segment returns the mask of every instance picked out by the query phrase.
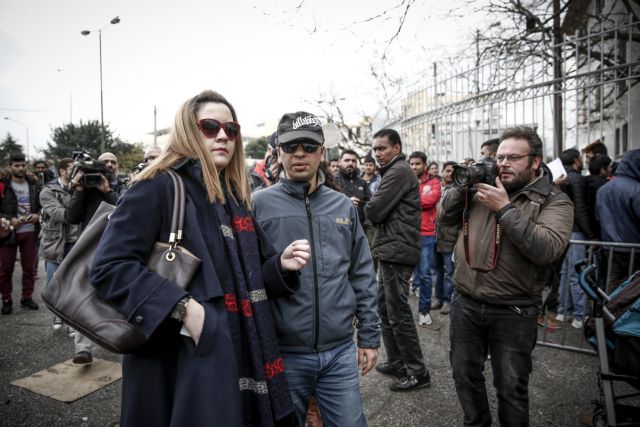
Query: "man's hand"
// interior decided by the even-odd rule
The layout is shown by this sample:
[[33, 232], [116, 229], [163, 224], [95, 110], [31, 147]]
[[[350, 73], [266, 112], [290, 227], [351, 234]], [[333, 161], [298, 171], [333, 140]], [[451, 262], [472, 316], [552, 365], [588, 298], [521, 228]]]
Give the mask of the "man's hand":
[[355, 207], [358, 207], [361, 201], [360, 199], [354, 196], [350, 198], [353, 203]]
[[17, 230], [21, 227], [23, 223], [17, 218], [11, 218], [10, 222], [10, 226], [14, 229]]
[[477, 200], [495, 212], [497, 212], [505, 206], [510, 203], [509, 197], [499, 178], [497, 176], [495, 180], [496, 184], [496, 187], [482, 183], [476, 184], [477, 191]]
[[83, 192], [85, 187], [81, 184], [83, 176], [84, 176], [84, 172], [80, 171], [78, 171], [74, 177], [70, 182], [70, 187], [73, 188], [77, 191]]
[[98, 188], [102, 193], [106, 193], [112, 190], [110, 186], [109, 182], [104, 175], [101, 175], [101, 182]]
[[5, 218], [1, 218], [0, 221], [0, 238], [4, 238], [8, 236], [11, 232], [13, 230], [13, 226], [11, 226], [11, 222]]
[[367, 374], [370, 370], [374, 368], [377, 362], [378, 349], [358, 348], [358, 366], [362, 371], [363, 376]]
[[34, 223], [34, 224], [39, 222], [39, 215], [37, 214], [32, 214], [27, 217], [27, 221], [26, 222], [30, 223]]
[[205, 314], [204, 307], [193, 298], [188, 301], [186, 308], [186, 314], [183, 320], [183, 324], [196, 344], [197, 346], [203, 329]]
[[310, 256], [310, 248], [308, 240], [296, 240], [286, 247], [282, 254], [280, 259], [283, 270], [294, 271], [300, 271], [305, 265]]
[[561, 188], [564, 188], [568, 178], [568, 175], [565, 173], [555, 180], [554, 183], [557, 186]]

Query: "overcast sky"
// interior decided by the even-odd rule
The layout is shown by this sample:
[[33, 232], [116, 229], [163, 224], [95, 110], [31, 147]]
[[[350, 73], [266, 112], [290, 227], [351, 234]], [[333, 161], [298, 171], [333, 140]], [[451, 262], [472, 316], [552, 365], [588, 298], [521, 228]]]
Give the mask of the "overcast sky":
[[[362, 22], [401, 2], [386, 0], [349, 1], [323, 0], [266, 1], [156, 0], [121, 1], [73, 0], [0, 0], [0, 139], [9, 132], [24, 145], [26, 141], [25, 127], [4, 117], [8, 117], [28, 125], [31, 157], [36, 158], [50, 137], [50, 129], [72, 121], [100, 119], [98, 28], [102, 30], [104, 120], [115, 133], [128, 142], [151, 141], [154, 105], [158, 108], [158, 128], [169, 127], [180, 104], [206, 87], [219, 91], [235, 106], [245, 133], [256, 133], [257, 124], [275, 120], [285, 112], [303, 109], [320, 113], [303, 100], [318, 100], [322, 94], [331, 92], [344, 99], [343, 107], [355, 118], [359, 112], [376, 113], [375, 81], [370, 75], [370, 64], [375, 64], [398, 25], [399, 9], [370, 22]], [[438, 1], [426, 0], [414, 4], [401, 34], [389, 53], [389, 72], [398, 76], [419, 72], [435, 59], [468, 42], [480, 16], [446, 21]], [[117, 15], [122, 21], [116, 25], [108, 24]], [[93, 31], [88, 37], [80, 34], [84, 29]]]

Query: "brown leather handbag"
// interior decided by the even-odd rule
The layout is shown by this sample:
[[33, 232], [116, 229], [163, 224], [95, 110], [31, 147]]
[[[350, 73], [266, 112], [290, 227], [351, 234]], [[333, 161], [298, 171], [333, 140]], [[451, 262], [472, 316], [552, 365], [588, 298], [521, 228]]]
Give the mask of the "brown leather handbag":
[[[147, 341], [143, 334], [120, 313], [108, 303], [99, 297], [89, 278], [90, 268], [101, 237], [116, 207], [103, 202], [69, 253], [64, 259], [42, 293], [42, 299], [48, 308], [65, 322], [100, 346], [112, 352], [122, 354], [131, 352]], [[146, 267], [186, 290], [202, 261], [180, 245], [184, 223], [185, 195], [184, 185], [180, 176], [170, 169], [166, 170], [173, 182], [175, 195], [174, 200], [172, 224], [168, 243], [155, 242]]]

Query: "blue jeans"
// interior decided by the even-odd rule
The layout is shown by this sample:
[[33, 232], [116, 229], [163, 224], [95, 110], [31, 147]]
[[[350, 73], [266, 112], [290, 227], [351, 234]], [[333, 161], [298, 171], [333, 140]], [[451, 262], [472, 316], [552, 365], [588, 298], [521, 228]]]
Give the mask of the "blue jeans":
[[451, 347], [450, 358], [456, 390], [463, 410], [465, 426], [490, 426], [492, 421], [483, 372], [488, 353], [491, 353], [491, 363], [498, 400], [498, 415], [501, 426], [529, 426], [529, 409], [528, 388], [529, 378], [532, 368], [531, 354], [536, 342], [537, 332], [537, 306], [519, 307], [504, 306], [482, 303], [457, 293], [453, 297], [451, 316], [450, 339]]
[[414, 278], [414, 286], [420, 287], [419, 302], [419, 313], [424, 314], [429, 313], [431, 305], [432, 293], [432, 285], [433, 281], [431, 269], [431, 260], [432, 256], [435, 251], [435, 236], [422, 236], [421, 241], [421, 257], [420, 262], [416, 267]]
[[431, 264], [435, 279], [435, 295], [437, 300], [443, 303], [451, 303], [451, 300], [453, 292], [453, 286], [452, 279], [454, 270], [454, 266], [451, 252], [447, 252], [445, 253], [434, 250]]
[[310, 397], [314, 395], [325, 426], [366, 426], [360, 390], [356, 348], [353, 340], [332, 349], [317, 353], [282, 353], [285, 366], [285, 373], [300, 426], [304, 426]]
[[[575, 266], [578, 262], [586, 257], [586, 245], [576, 244], [570, 244], [561, 269], [559, 296], [559, 303], [557, 311], [558, 314], [569, 314], [573, 305], [573, 318], [577, 320], [582, 320], [585, 314], [585, 294], [578, 282], [579, 278], [575, 270]], [[571, 240], [586, 240], [583, 233], [575, 231], [571, 233]], [[567, 290], [567, 284], [569, 284], [569, 288]]]

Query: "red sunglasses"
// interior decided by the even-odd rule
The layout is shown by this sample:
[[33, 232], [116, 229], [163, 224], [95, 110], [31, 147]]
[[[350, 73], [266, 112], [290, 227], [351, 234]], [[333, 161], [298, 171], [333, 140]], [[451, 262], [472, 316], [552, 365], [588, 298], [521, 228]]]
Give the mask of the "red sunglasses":
[[218, 120], [209, 118], [198, 120], [197, 125], [198, 129], [203, 133], [205, 137], [210, 138], [215, 138], [218, 136], [220, 129], [224, 129], [224, 131], [228, 139], [231, 141], [235, 140], [238, 136], [240, 132], [240, 125], [237, 123], [230, 121], [231, 122], [222, 123]]

